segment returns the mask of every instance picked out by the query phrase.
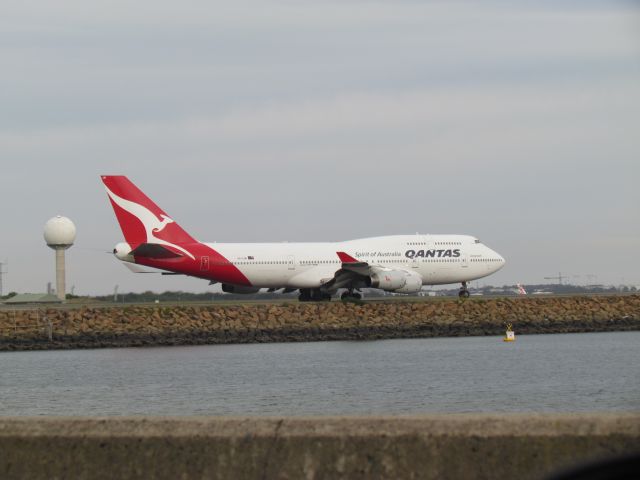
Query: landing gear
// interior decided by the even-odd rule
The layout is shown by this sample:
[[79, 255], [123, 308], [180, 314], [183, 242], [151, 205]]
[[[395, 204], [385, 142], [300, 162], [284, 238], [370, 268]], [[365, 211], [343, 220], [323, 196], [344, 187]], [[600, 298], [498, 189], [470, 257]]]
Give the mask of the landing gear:
[[313, 289], [311, 295], [311, 299], [314, 301], [330, 301], [331, 299], [331, 295], [319, 289]]
[[353, 290], [347, 290], [341, 294], [341, 300], [345, 301], [350, 300], [360, 300], [362, 299], [362, 295], [358, 292], [354, 292]]
[[320, 289], [300, 289], [300, 294], [298, 300], [302, 302], [313, 301], [331, 301], [331, 296], [329, 293], [325, 292]]
[[467, 298], [471, 295], [470, 294], [467, 288], [467, 282], [465, 281], [463, 281], [458, 296], [459, 294], [459, 298]]
[[311, 299], [311, 290], [309, 289], [300, 289], [300, 294], [298, 298], [299, 301], [302, 302], [310, 301]]

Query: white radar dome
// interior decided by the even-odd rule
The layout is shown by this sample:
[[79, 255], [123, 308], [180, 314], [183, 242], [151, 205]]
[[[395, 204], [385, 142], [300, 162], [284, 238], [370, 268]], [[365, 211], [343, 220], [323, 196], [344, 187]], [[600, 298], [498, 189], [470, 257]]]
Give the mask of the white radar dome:
[[60, 216], [56, 216], [47, 221], [44, 228], [44, 238], [48, 246], [52, 248], [59, 248], [61, 247], [68, 248], [72, 246], [76, 237], [76, 228], [73, 222], [68, 218]]

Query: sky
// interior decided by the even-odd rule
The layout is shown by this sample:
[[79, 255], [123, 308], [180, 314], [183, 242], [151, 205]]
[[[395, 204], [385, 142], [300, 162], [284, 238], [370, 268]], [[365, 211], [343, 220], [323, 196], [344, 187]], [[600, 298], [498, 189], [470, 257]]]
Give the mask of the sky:
[[459, 2], [342, 0], [338, 1], [149, 1], [4, 1], [0, 21], [0, 200], [4, 219], [0, 237], [0, 261], [9, 261], [3, 291], [42, 292], [55, 278], [53, 254], [42, 238], [43, 224], [57, 213], [71, 218], [79, 229], [75, 245], [67, 252], [67, 285], [78, 294], [155, 290], [210, 291], [205, 280], [134, 274], [106, 252], [123, 239], [98, 175], [126, 174], [196, 239], [222, 242], [331, 241], [390, 234], [451, 233], [475, 235], [506, 258], [506, 267], [478, 284], [546, 283], [544, 276], [567, 275], [572, 283], [640, 284], [640, 5], [635, 2], [573, 1]]

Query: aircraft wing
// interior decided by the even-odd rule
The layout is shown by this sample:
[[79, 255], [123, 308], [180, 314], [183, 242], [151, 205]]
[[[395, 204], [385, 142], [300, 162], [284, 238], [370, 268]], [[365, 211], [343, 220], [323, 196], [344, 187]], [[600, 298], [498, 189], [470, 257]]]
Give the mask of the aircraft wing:
[[348, 288], [354, 285], [361, 283], [358, 287], [366, 287], [365, 280], [371, 275], [371, 265], [367, 262], [363, 262], [356, 259], [345, 252], [336, 252], [342, 263], [341, 268], [335, 272], [334, 277], [324, 284], [321, 288], [334, 291], [340, 288]]
[[369, 275], [370, 271], [370, 264], [367, 262], [363, 262], [358, 260], [344, 252], [337, 252], [337, 254], [342, 263], [342, 269], [362, 275]]

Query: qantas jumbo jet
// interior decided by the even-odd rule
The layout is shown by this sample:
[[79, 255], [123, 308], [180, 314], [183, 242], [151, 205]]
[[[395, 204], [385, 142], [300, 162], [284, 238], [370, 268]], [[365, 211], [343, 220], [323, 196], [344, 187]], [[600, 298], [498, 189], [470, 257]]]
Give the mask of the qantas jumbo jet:
[[299, 289], [299, 301], [329, 301], [340, 289], [344, 290], [340, 298], [361, 298], [360, 288], [376, 288], [391, 292], [409, 294], [419, 292], [423, 285], [462, 283], [459, 296], [468, 297], [467, 282], [490, 275], [503, 267], [505, 259], [472, 236], [460, 235], [400, 235], [376, 237], [331, 243], [203, 243], [194, 239], [125, 176], [101, 176], [126, 242], [116, 244], [113, 253], [119, 260], [162, 270], [167, 274], [182, 274], [221, 283], [222, 291], [230, 293], [254, 293], [263, 288], [273, 291], [291, 292]]

